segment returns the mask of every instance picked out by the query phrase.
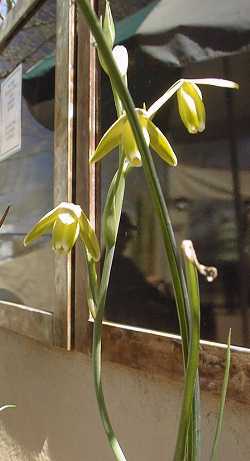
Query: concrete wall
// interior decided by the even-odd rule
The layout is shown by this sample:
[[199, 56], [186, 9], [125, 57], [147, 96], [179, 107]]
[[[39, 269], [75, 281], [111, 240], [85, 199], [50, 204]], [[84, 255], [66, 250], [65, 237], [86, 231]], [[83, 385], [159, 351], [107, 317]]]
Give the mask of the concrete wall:
[[[83, 354], [63, 352], [59, 350], [49, 350], [33, 341], [0, 329], [0, 404], [16, 402], [17, 408], [0, 413], [0, 461], [112, 461], [113, 457], [108, 447], [99, 421], [93, 392], [89, 358]], [[121, 439], [129, 461], [147, 461], [162, 460], [169, 461], [173, 452], [178, 410], [181, 397], [181, 384], [154, 376], [150, 376], [112, 364], [104, 363], [104, 388], [114, 426]], [[250, 419], [249, 408], [231, 401], [226, 410], [220, 460], [235, 461], [247, 461], [250, 457], [250, 439], [249, 435]], [[208, 461], [208, 449], [214, 427], [217, 404], [216, 398], [208, 394], [203, 394], [203, 416], [204, 428], [202, 461]]]

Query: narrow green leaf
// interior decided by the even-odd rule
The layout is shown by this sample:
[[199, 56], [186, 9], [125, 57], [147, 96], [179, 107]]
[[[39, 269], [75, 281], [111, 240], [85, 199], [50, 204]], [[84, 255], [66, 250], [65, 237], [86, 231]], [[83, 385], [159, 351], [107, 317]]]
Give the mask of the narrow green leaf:
[[195, 389], [196, 389], [193, 400], [192, 405], [192, 412], [188, 432], [187, 444], [187, 448], [186, 461], [198, 461], [200, 458], [200, 445], [201, 439], [200, 441], [201, 425], [200, 394], [199, 375], [197, 370], [197, 375]]
[[199, 452], [199, 430], [197, 425], [196, 412], [199, 411], [199, 400], [198, 389], [196, 386], [198, 372], [199, 356], [200, 328], [200, 299], [199, 290], [197, 269], [194, 262], [192, 241], [184, 241], [181, 246], [184, 263], [186, 280], [190, 306], [190, 314], [188, 319], [189, 335], [189, 339], [188, 362], [186, 372], [184, 390], [179, 428], [174, 457], [174, 461], [187, 460], [197, 461], [197, 456]]
[[219, 440], [222, 430], [223, 419], [226, 397], [226, 395], [228, 386], [230, 366], [231, 356], [231, 351], [230, 347], [231, 343], [231, 330], [230, 328], [228, 337], [227, 346], [226, 363], [223, 383], [220, 402], [216, 428], [215, 433], [210, 460], [211, 461], [216, 461], [218, 458], [218, 450]]

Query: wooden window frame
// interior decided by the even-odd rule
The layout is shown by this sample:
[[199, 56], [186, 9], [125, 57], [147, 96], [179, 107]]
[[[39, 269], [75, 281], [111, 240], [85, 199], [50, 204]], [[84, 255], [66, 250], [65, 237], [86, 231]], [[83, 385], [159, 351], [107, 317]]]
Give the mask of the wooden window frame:
[[[96, 68], [96, 59], [89, 32], [81, 13], [78, 10], [76, 31], [76, 6], [73, 0], [57, 0], [57, 40], [61, 41], [56, 53], [55, 135], [54, 200], [56, 205], [62, 201], [75, 201], [89, 214], [91, 222], [98, 230], [100, 218], [98, 212], [100, 189], [98, 167], [89, 166], [88, 159], [98, 137], [98, 76]], [[48, 311], [12, 303], [0, 302], [0, 326], [35, 339], [47, 345], [88, 353], [91, 351], [91, 342], [93, 325], [89, 318], [86, 300], [84, 261], [80, 246], [78, 244], [74, 253], [65, 261], [55, 255], [55, 271], [56, 305], [53, 313]], [[179, 336], [151, 331], [104, 321], [103, 332], [103, 358], [147, 373], [179, 380], [183, 378], [181, 343]], [[225, 345], [201, 340], [200, 372], [202, 388], [215, 394], [220, 392], [225, 362]], [[250, 365], [248, 349], [232, 346], [231, 376], [229, 386], [229, 397], [244, 403], [250, 403]], [[21, 0], [9, 14], [0, 29], [0, 52], [14, 34], [43, 2], [39, 0]]]
[[[75, 3], [70, 0], [56, 0], [57, 13], [56, 22], [56, 41], [61, 45], [56, 47], [55, 108], [54, 160], [54, 205], [64, 201], [73, 202], [74, 135], [74, 116], [73, 111], [75, 39]], [[55, 308], [52, 312], [23, 305], [0, 301], [0, 327], [5, 328], [32, 338], [50, 346], [60, 347], [70, 350], [72, 346], [72, 270], [73, 256], [67, 257], [67, 261], [55, 255], [55, 287], [56, 295]], [[0, 29], [0, 53], [9, 41], [22, 27], [44, 2], [43, 0], [22, 0], [9, 12]]]
[[[100, 185], [98, 171], [98, 167], [88, 165], [89, 154], [94, 149], [98, 135], [98, 111], [99, 105], [98, 82], [98, 75], [95, 52], [86, 23], [80, 11], [78, 11], [78, 19], [77, 94], [77, 121], [76, 176], [76, 200], [90, 216], [91, 221], [98, 230], [100, 218], [98, 212], [98, 208], [100, 201]], [[180, 336], [116, 324], [109, 322], [104, 322], [103, 329], [103, 359], [121, 364], [134, 369], [140, 370], [148, 374], [165, 377], [179, 381], [183, 379], [183, 373], [181, 343]], [[89, 318], [88, 309], [86, 304], [84, 284], [84, 263], [80, 248], [76, 248], [75, 279], [74, 349], [86, 353], [91, 353], [91, 347], [93, 324]], [[217, 394], [221, 392], [225, 364], [226, 350], [227, 345], [201, 340], [200, 367], [201, 387], [205, 390]], [[228, 394], [229, 398], [245, 403], [250, 404], [250, 360], [249, 349], [232, 346], [232, 356], [230, 378]], [[94, 0], [92, 4], [97, 7]]]

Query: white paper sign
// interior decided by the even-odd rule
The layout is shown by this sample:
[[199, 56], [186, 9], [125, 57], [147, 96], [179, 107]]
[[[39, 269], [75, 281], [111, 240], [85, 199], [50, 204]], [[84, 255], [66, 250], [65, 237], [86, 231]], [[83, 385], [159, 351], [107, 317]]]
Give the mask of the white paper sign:
[[21, 149], [21, 110], [22, 88], [22, 65], [20, 65], [1, 83], [1, 140], [0, 161], [8, 157]]

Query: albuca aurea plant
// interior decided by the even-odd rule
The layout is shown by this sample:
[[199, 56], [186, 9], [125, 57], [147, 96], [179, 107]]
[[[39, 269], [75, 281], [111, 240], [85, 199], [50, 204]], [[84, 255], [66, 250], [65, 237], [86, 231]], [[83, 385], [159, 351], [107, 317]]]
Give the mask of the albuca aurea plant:
[[[135, 167], [142, 167], [153, 205], [160, 224], [167, 259], [170, 267], [179, 321], [182, 343], [185, 380], [181, 411], [173, 461], [198, 461], [200, 457], [200, 419], [199, 376], [198, 372], [200, 331], [200, 302], [197, 271], [201, 272], [211, 281], [216, 275], [216, 269], [204, 266], [198, 262], [191, 241], [183, 241], [180, 254], [177, 248], [166, 204], [154, 165], [150, 148], [158, 154], [168, 167], [177, 166], [177, 158], [171, 145], [165, 136], [152, 121], [156, 113], [173, 97], [177, 97], [178, 107], [181, 120], [190, 134], [197, 134], [205, 129], [205, 109], [199, 85], [212, 85], [236, 89], [239, 85], [230, 81], [218, 79], [180, 79], [173, 85], [154, 103], [149, 107], [135, 108], [134, 104], [127, 87], [128, 52], [124, 46], [115, 46], [115, 28], [109, 4], [107, 1], [104, 18], [98, 19], [88, 0], [78, 0], [78, 4], [84, 15], [94, 38], [101, 66], [109, 77], [117, 113], [117, 119], [104, 135], [91, 156], [90, 162], [96, 162], [101, 160], [117, 147], [119, 151], [118, 166], [107, 195], [102, 218], [102, 240], [104, 244], [104, 259], [100, 280], [97, 276], [96, 264], [100, 258], [100, 248], [94, 231], [88, 219], [78, 205], [67, 203], [62, 203], [40, 220], [25, 238], [26, 245], [49, 229], [52, 233], [52, 243], [54, 250], [60, 253], [69, 253], [80, 235], [85, 256], [89, 280], [87, 292], [89, 308], [94, 320], [92, 356], [92, 364], [96, 396], [102, 423], [115, 459], [119, 461], [126, 461], [126, 457], [112, 427], [102, 389], [101, 370], [101, 349], [102, 327], [107, 292], [122, 208], [127, 175], [132, 174]], [[230, 356], [230, 335], [229, 333], [226, 365], [217, 425], [211, 455], [211, 461], [216, 461], [219, 436], [222, 425], [223, 411], [229, 374]]]

